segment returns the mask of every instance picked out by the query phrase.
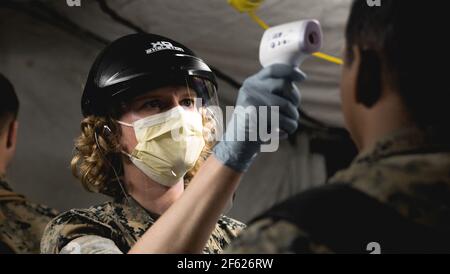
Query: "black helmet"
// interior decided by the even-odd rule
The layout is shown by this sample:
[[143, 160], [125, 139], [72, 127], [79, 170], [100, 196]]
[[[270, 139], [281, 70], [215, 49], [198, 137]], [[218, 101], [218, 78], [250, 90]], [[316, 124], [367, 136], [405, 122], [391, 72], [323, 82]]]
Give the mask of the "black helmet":
[[177, 42], [160, 35], [139, 33], [125, 36], [114, 41], [101, 52], [95, 61], [89, 73], [82, 97], [82, 112], [85, 117], [91, 115], [102, 116], [107, 115], [113, 103], [123, 101], [150, 90], [176, 83], [185, 84], [189, 80], [195, 87], [199, 97], [206, 103], [216, 96], [217, 83], [214, 74], [205, 62], [194, 54], [192, 50]]

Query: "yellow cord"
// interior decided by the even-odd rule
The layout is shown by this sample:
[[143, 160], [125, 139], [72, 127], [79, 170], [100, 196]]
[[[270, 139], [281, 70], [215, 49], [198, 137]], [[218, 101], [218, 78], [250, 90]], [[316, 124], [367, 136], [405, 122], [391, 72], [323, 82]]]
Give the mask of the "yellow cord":
[[261, 18], [256, 15], [254, 11], [249, 11], [248, 14], [253, 21], [254, 21], [265, 30], [269, 29], [269, 27]]
[[323, 53], [319, 52], [315, 52], [317, 53], [313, 53], [313, 57], [314, 56], [318, 58], [338, 65], [343, 65], [343, 60], [339, 58]]
[[[343, 65], [343, 60], [339, 58], [323, 53], [319, 52], [317, 52], [312, 55], [318, 58], [335, 64], [342, 65]], [[261, 18], [256, 15], [254, 11], [248, 11], [248, 14], [253, 21], [254, 21], [260, 26], [264, 29], [267, 30], [269, 27]]]

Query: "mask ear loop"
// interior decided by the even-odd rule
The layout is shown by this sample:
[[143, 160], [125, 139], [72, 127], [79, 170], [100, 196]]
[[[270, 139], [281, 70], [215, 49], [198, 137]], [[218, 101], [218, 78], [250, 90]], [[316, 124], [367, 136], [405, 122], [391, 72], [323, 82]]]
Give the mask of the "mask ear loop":
[[[99, 149], [101, 155], [105, 162], [109, 165], [112, 170], [123, 193], [128, 202], [129, 204], [130, 202], [130, 201], [129, 197], [122, 184], [119, 176], [114, 167], [111, 163], [106, 157], [101, 146], [99, 145], [97, 131], [95, 131], [94, 134], [95, 141], [97, 146]], [[105, 130], [109, 132], [110, 135], [112, 132], [110, 128], [106, 125], [104, 125], [103, 128], [103, 130]]]

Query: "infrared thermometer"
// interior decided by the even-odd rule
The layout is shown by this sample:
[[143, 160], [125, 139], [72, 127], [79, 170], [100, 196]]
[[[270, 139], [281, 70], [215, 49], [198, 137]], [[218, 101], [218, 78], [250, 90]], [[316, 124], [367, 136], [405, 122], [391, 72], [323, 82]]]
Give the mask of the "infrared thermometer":
[[[307, 58], [321, 49], [323, 36], [319, 21], [315, 20], [303, 20], [272, 27], [266, 30], [261, 40], [260, 46], [259, 57], [261, 65], [265, 67], [275, 64], [286, 64], [298, 68]], [[279, 130], [279, 139], [286, 139], [288, 134]]]
[[298, 68], [309, 56], [321, 50], [323, 37], [321, 27], [318, 20], [302, 20], [272, 27], [266, 30], [261, 40], [259, 54], [260, 64], [265, 67], [278, 63], [290, 65]]

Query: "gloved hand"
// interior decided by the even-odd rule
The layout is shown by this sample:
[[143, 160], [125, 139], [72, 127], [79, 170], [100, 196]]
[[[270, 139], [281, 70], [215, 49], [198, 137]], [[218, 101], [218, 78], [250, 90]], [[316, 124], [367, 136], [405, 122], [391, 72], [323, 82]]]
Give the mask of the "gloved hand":
[[[297, 129], [299, 116], [298, 109], [300, 101], [300, 94], [293, 82], [298, 82], [302, 81], [306, 78], [305, 74], [298, 69], [284, 64], [276, 64], [263, 69], [246, 80], [240, 90], [233, 114], [223, 138], [213, 149], [216, 158], [234, 170], [240, 172], [245, 172], [248, 168], [266, 140], [259, 139], [259, 120], [271, 121], [271, 115], [270, 106], [279, 106], [279, 131], [283, 132], [292, 133]], [[269, 110], [265, 113], [257, 111], [259, 106], [268, 106]], [[257, 134], [256, 140], [249, 140], [250, 134]], [[245, 141], [236, 138], [236, 136], [245, 136]], [[267, 129], [272, 128], [269, 122]], [[251, 106], [256, 107], [251, 111]], [[253, 115], [252, 119], [249, 118]]]

